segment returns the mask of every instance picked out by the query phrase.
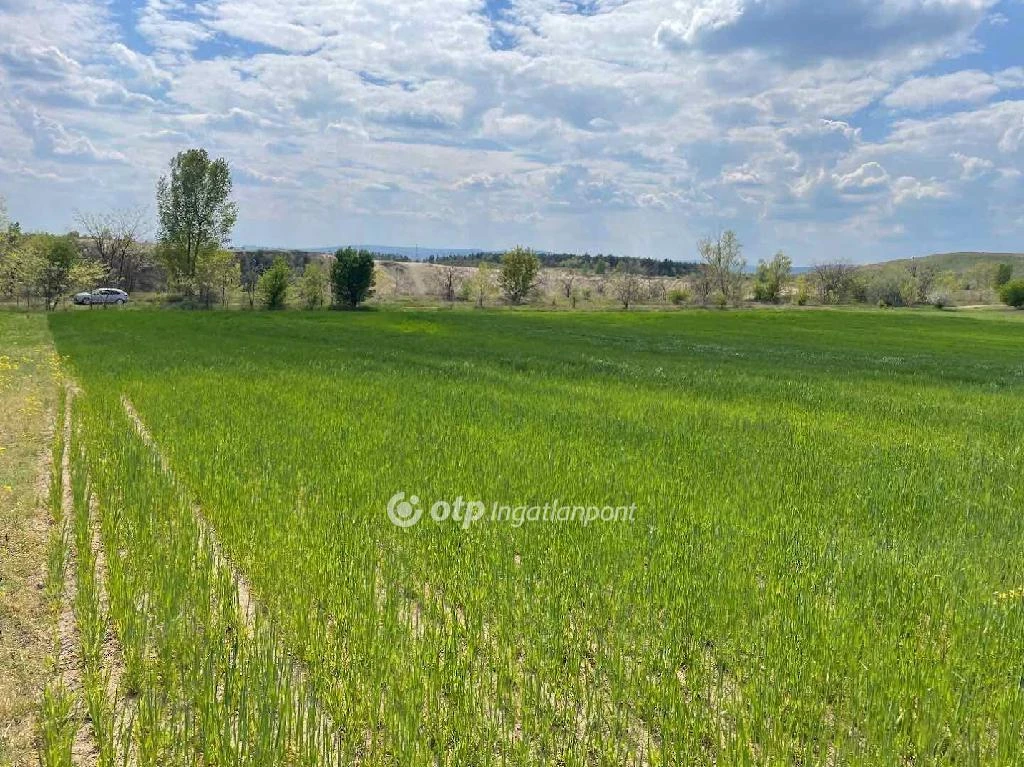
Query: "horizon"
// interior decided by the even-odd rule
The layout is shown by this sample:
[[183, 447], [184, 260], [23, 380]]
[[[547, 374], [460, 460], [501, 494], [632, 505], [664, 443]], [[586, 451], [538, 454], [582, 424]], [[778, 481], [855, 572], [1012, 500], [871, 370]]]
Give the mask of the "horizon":
[[[336, 245], [309, 247], [289, 247], [273, 245], [247, 243], [230, 246], [235, 251], [283, 251], [330, 254], [339, 249], [348, 247], [370, 251], [375, 255], [409, 255], [405, 251], [421, 251], [424, 255], [414, 261], [426, 261], [430, 256], [487, 254], [491, 255], [507, 251], [511, 246], [493, 249], [454, 247], [433, 247], [421, 245], [392, 245], [365, 243], [345, 243]], [[956, 250], [893, 257], [878, 261], [860, 262], [856, 265], [871, 266], [903, 261], [960, 255], [970, 255], [997, 258], [1024, 258], [1024, 252], [1000, 251]], [[609, 252], [596, 252], [565, 250], [548, 250], [532, 249], [539, 254], [603, 257], [627, 258], [658, 261], [665, 260], [687, 264], [700, 264], [700, 258], [670, 258], [664, 259], [648, 256]], [[825, 263], [824, 261], [804, 263], [793, 261], [792, 268], [794, 272], [813, 269], [816, 263]], [[747, 271], [754, 272], [758, 259], [747, 258]]]
[[177, 151], [199, 145], [231, 163], [240, 215], [232, 240], [299, 249], [305, 241], [453, 242], [447, 250], [500, 250], [516, 242], [547, 252], [600, 252], [678, 261], [693, 260], [699, 237], [735, 229], [751, 264], [782, 249], [798, 264], [837, 260], [860, 264], [950, 252], [1017, 252], [1024, 249], [1024, 4], [1016, 0], [590, 0], [424, 0], [402, 5], [356, 0], [344, 15], [327, 2], [292, 7], [263, 0], [216, 0], [201, 11], [179, 4], [86, 0], [15, 0], [0, 9], [0, 24], [19, 33], [0, 53], [1, 144], [0, 187], [11, 217], [28, 229], [69, 231], [77, 211], [93, 213], [128, 207], [153, 208], [155, 183]]

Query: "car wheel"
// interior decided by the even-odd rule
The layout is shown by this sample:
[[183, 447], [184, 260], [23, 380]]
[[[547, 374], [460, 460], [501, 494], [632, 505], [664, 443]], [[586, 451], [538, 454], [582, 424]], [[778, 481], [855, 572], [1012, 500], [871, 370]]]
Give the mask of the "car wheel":
[[87, 299], [82, 299], [81, 304], [87, 306], [91, 305], [91, 299], [85, 298]]
[[116, 302], [117, 305], [124, 305], [125, 303], [125, 299], [118, 299]]

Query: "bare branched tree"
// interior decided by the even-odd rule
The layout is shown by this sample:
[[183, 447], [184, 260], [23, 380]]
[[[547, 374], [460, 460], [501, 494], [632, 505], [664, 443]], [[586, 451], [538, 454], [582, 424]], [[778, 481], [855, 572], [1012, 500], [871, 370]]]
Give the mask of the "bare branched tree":
[[101, 214], [78, 213], [75, 218], [82, 235], [90, 241], [94, 257], [107, 268], [107, 279], [130, 292], [134, 287], [138, 272], [145, 264], [145, 249], [142, 243], [146, 233], [145, 212], [140, 209], [125, 209]]
[[439, 268], [437, 276], [440, 297], [447, 302], [454, 302], [456, 297], [457, 283], [459, 276], [459, 272], [456, 267], [449, 265], [444, 265]]
[[915, 301], [918, 303], [926, 303], [938, 276], [938, 272], [933, 264], [916, 259], [912, 259], [907, 268], [915, 284]]
[[617, 272], [613, 283], [615, 296], [623, 306], [623, 309], [627, 310], [640, 299], [643, 291], [643, 285], [639, 276], [635, 273], [627, 269], [622, 269]]
[[561, 291], [565, 298], [571, 299], [573, 295], [576, 278], [576, 274], [571, 271], [567, 271], [560, 278]]
[[824, 304], [837, 303], [848, 298], [852, 290], [856, 268], [852, 265], [839, 262], [816, 263], [813, 267], [813, 275], [820, 302]]
[[698, 249], [706, 275], [710, 282], [713, 290], [719, 294], [722, 301], [737, 300], [741, 297], [744, 271], [747, 265], [742, 255], [742, 247], [734, 232], [728, 229], [716, 238], [704, 238], [698, 244]]

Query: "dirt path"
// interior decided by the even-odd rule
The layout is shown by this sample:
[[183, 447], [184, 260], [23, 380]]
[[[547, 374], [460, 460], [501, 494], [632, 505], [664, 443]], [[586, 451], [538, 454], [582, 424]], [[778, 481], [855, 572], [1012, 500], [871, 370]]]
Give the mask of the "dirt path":
[[0, 670], [0, 766], [37, 766], [36, 727], [40, 695], [46, 676], [46, 659], [53, 646], [50, 617], [43, 593], [49, 525], [47, 492], [50, 463], [49, 446], [53, 428], [56, 400], [58, 367], [44, 315], [0, 312]]

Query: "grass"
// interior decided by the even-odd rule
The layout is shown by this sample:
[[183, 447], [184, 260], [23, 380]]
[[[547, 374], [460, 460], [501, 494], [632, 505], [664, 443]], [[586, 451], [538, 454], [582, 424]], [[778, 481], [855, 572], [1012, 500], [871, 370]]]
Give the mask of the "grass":
[[0, 765], [34, 765], [38, 763], [33, 743], [36, 713], [45, 674], [45, 658], [51, 646], [47, 634], [49, 615], [43, 592], [48, 541], [47, 524], [47, 494], [45, 460], [56, 395], [55, 379], [57, 366], [45, 318], [40, 314], [21, 314], [0, 311], [0, 670]]
[[[385, 312], [302, 314], [94, 312], [50, 316], [53, 337], [82, 385], [79, 472], [88, 475], [107, 557], [110, 613], [135, 695], [131, 738], [139, 764], [206, 763], [518, 764], [1011, 763], [1024, 736], [1024, 523], [1020, 518], [1024, 373], [1018, 316], [895, 312], [697, 312], [626, 315], [499, 312]], [[389, 524], [384, 507], [399, 490], [430, 502], [459, 497], [512, 504], [638, 505], [634, 524], [420, 524], [403, 530]], [[243, 619], [231, 564], [245, 575], [261, 606], [253, 625]], [[123, 410], [128, 396], [172, 471], [167, 473]], [[230, 565], [220, 562], [202, 520], [211, 524]]]

